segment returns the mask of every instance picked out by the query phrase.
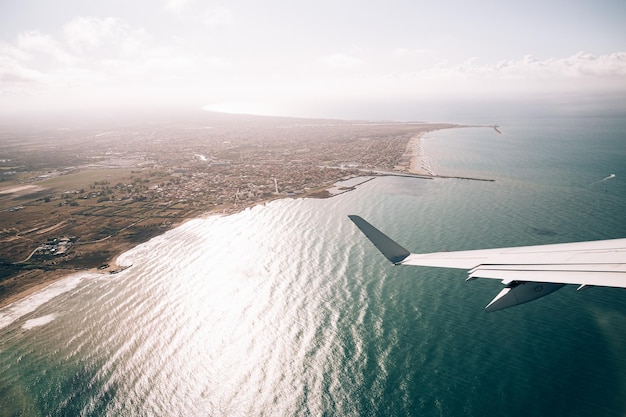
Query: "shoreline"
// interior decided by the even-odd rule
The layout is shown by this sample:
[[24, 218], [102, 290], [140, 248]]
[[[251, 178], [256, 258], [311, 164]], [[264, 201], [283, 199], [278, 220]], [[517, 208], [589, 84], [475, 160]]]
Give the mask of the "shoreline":
[[[157, 236], [153, 236], [142, 242], [121, 242], [116, 245], [116, 250], [112, 256], [105, 261], [106, 267], [95, 267], [80, 269], [73, 268], [48, 270], [34, 270], [19, 274], [9, 279], [14, 280], [31, 279], [36, 282], [17, 292], [9, 294], [4, 297], [0, 297], [0, 311], [37, 293], [44, 290], [56, 282], [66, 279], [77, 273], [92, 273], [106, 275], [115, 274], [131, 267], [117, 264], [118, 258], [126, 252], [148, 241]], [[237, 206], [204, 212], [192, 217], [182, 218], [163, 231], [159, 236], [192, 220], [206, 218], [213, 216], [228, 216], [237, 214], [247, 209], [266, 204], [273, 201], [286, 198], [294, 198], [287, 196], [272, 196], [267, 199]], [[371, 178], [337, 194], [333, 194], [328, 191], [336, 185], [344, 180], [340, 178], [329, 185], [312, 190], [298, 198], [330, 198], [352, 190], [357, 186], [372, 179]]]
[[417, 175], [436, 176], [430, 165], [430, 163], [422, 148], [423, 142], [423, 136], [425, 132], [420, 132], [412, 137], [407, 144], [407, 152], [410, 159], [410, 163], [408, 168], [408, 172]]
[[[30, 279], [34, 282], [16, 293], [10, 293], [5, 296], [0, 296], [0, 311], [45, 289], [54, 283], [78, 273], [85, 273], [116, 274], [131, 266], [122, 266], [117, 263], [118, 258], [124, 253], [148, 241], [152, 238], [178, 227], [191, 220], [213, 216], [229, 216], [259, 205], [265, 205], [272, 201], [285, 198], [331, 198], [353, 190], [360, 185], [374, 179], [378, 176], [401, 176], [425, 179], [441, 178], [475, 180], [482, 181], [495, 181], [488, 179], [438, 175], [434, 173], [427, 158], [422, 149], [422, 138], [425, 133], [451, 128], [463, 128], [475, 126], [455, 125], [434, 125], [430, 129], [415, 133], [408, 141], [404, 152], [401, 156], [397, 166], [391, 171], [379, 171], [372, 169], [360, 169], [364, 178], [368, 171], [372, 177], [353, 185], [346, 186], [336, 185], [346, 180], [346, 178], [337, 178], [331, 183], [297, 196], [275, 195], [262, 200], [240, 205], [204, 212], [191, 217], [182, 218], [157, 235], [140, 242], [117, 242], [111, 256], [103, 263], [107, 267], [74, 268], [47, 270], [34, 270], [19, 274], [9, 279], [14, 280]], [[356, 178], [362, 175], [353, 175], [350, 179]]]

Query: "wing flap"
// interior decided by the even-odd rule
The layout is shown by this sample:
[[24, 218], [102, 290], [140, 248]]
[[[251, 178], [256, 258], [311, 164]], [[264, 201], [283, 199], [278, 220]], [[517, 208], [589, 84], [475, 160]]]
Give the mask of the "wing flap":
[[501, 269], [477, 267], [470, 272], [468, 279], [481, 278], [500, 279], [505, 282], [522, 281], [528, 281], [550, 283], [571, 284], [601, 286], [614, 287], [626, 287], [626, 272], [620, 272], [599, 270], [593, 271], [582, 271], [569, 269], [553, 270], [549, 270], [544, 268], [528, 269], [524, 270], [516, 269], [501, 268]]
[[533, 282], [526, 282], [507, 285], [485, 308], [486, 312], [491, 312], [504, 309], [535, 300], [550, 294], [556, 291], [564, 286], [564, 284]]
[[468, 272], [472, 273], [476, 269], [480, 268], [482, 270], [517, 270], [540, 271], [569, 271], [592, 272], [621, 272], [626, 273], [626, 264], [613, 263], [611, 264], [593, 263], [595, 264], [492, 264], [484, 264], [479, 266]]

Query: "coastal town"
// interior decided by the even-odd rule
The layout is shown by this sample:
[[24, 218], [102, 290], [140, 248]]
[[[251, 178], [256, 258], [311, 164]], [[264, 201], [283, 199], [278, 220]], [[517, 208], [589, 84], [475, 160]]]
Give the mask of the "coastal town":
[[207, 113], [192, 119], [180, 120], [162, 120], [102, 126], [94, 124], [52, 127], [10, 126], [0, 131], [0, 211], [0, 300], [8, 300], [12, 296], [57, 276], [78, 270], [98, 268], [104, 272], [117, 271], [114, 259], [116, 255], [188, 219], [207, 214], [227, 215], [276, 198], [330, 197], [329, 189], [336, 181], [366, 174], [395, 173], [433, 174], [421, 171], [416, 163], [416, 139], [425, 132], [457, 126], [447, 124], [337, 121], [250, 116]]

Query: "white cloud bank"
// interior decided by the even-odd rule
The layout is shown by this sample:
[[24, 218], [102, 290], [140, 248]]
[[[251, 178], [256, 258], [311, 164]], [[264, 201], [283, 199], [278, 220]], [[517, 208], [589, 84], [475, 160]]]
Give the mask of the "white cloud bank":
[[105, 48], [109, 48], [109, 53], [124, 56], [133, 56], [140, 52], [149, 38], [142, 29], [133, 29], [126, 23], [120, 19], [110, 17], [101, 19], [92, 17], [76, 17], [65, 25], [63, 29], [66, 44], [74, 53], [83, 54], [93, 52]]
[[476, 57], [458, 65], [452, 65], [446, 62], [418, 71], [392, 75], [393, 83], [396, 87], [405, 86], [416, 89], [420, 88], [434, 94], [438, 91], [447, 96], [459, 95], [468, 96], [479, 94], [491, 95], [495, 97], [515, 95], [530, 96], [547, 92], [554, 93], [561, 92], [565, 93], [586, 91], [590, 93], [612, 91], [626, 93], [626, 52], [621, 52], [597, 56], [581, 52], [568, 57], [539, 60], [529, 55], [515, 61], [502, 61], [494, 63], [478, 64]]
[[[229, 103], [265, 103], [273, 109], [288, 109], [293, 102], [321, 103], [332, 100], [454, 99], [531, 97], [546, 94], [569, 93], [592, 94], [599, 93], [626, 94], [626, 52], [596, 55], [581, 52], [570, 56], [538, 59], [529, 55], [515, 60], [482, 63], [476, 58], [457, 63], [445, 61], [426, 66], [418, 61], [397, 66], [397, 59], [410, 59], [428, 54], [429, 50], [390, 48], [387, 54], [366, 54], [358, 50], [350, 55], [330, 52], [316, 56], [298, 51], [289, 51], [271, 56], [257, 53], [253, 42], [244, 49], [210, 51], [203, 44], [172, 38], [164, 42], [142, 28], [133, 26], [119, 18], [76, 17], [65, 24], [59, 37], [37, 31], [25, 31], [13, 42], [0, 42], [0, 111], [57, 108], [112, 107], [116, 106], [191, 105], [196, 106]], [[196, 15], [196, 20], [207, 26], [218, 27], [232, 24], [235, 18], [228, 9], [214, 7]], [[169, 0], [165, 8], [180, 15], [195, 5], [194, 1]]]

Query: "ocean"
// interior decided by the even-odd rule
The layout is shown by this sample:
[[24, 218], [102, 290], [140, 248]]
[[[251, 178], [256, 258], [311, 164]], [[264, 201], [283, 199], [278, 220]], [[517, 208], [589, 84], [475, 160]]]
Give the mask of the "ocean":
[[283, 199], [249, 209], [235, 215], [194, 219], [121, 255], [119, 263], [132, 266], [117, 275], [80, 272], [0, 311], [0, 416], [626, 416], [626, 290], [594, 287], [578, 293], [573, 285], [533, 302], [489, 314], [483, 309], [503, 286], [498, 280], [465, 281], [466, 272], [459, 270], [391, 266], [346, 217], [358, 213], [414, 252], [475, 249], [626, 237], [626, 121], [617, 117], [547, 117], [499, 121], [502, 135], [489, 128], [451, 129], [428, 133], [421, 139], [424, 155], [435, 174], [488, 178], [496, 181], [379, 177], [331, 199]]

